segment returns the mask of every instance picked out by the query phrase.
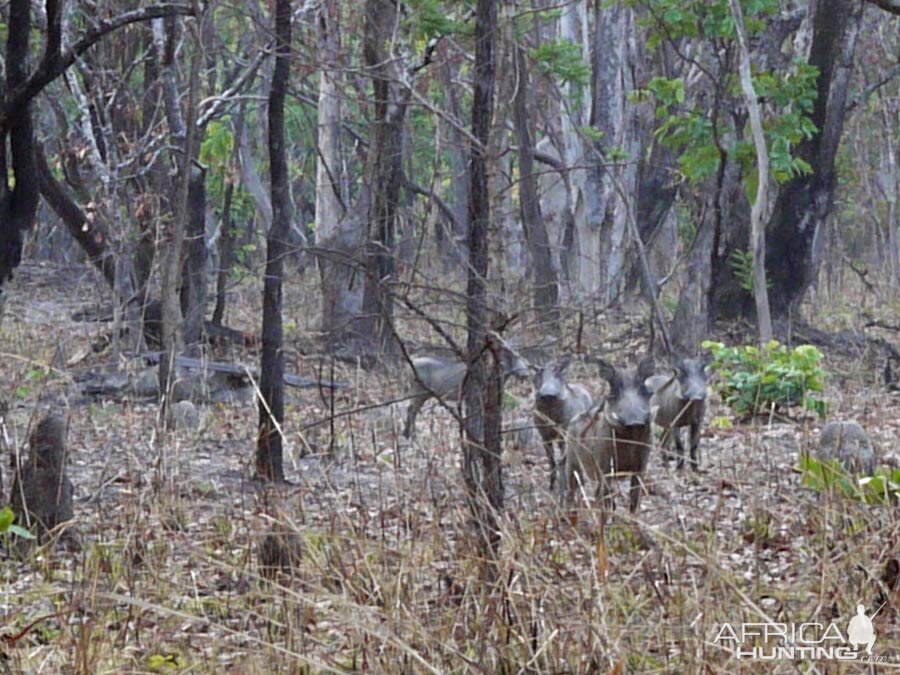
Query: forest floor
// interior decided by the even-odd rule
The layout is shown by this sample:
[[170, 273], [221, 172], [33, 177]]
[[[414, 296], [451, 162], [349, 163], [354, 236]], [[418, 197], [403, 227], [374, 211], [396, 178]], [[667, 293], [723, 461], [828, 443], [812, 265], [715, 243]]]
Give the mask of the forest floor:
[[[127, 400], [83, 402], [72, 379], [72, 371], [113, 366], [109, 353], [95, 354], [88, 348], [110, 325], [72, 322], [72, 313], [96, 301], [98, 285], [82, 271], [26, 264], [12, 284], [0, 331], [0, 394], [9, 405], [0, 437], [5, 496], [10, 488], [9, 453], [25, 448], [29, 429], [48, 408], [69, 415], [69, 473], [76, 487], [75, 526], [83, 543], [80, 551], [40, 549], [23, 560], [4, 553], [0, 563], [5, 584], [0, 597], [0, 672], [33, 673], [510, 672], [723, 672], [869, 672], [870, 663], [737, 660], [732, 650], [763, 644], [751, 636], [741, 646], [722, 637], [723, 624], [762, 623], [834, 623], [844, 635], [859, 602], [874, 616], [875, 654], [884, 668], [900, 668], [900, 591], [889, 562], [900, 557], [900, 508], [827, 497], [802, 486], [797, 455], [813, 443], [822, 421], [807, 415], [724, 424], [728, 411], [714, 398], [701, 444], [702, 472], [678, 471], [652, 456], [648, 475], [653, 486], [632, 518], [622, 495], [602, 530], [597, 508], [562, 513], [549, 489], [546, 456], [535, 444], [505, 451], [500, 573], [489, 586], [481, 581], [485, 566], [473, 546], [461, 475], [458, 427], [450, 414], [431, 402], [419, 416], [416, 441], [400, 437], [406, 404], [375, 405], [403, 397], [404, 376], [395, 368], [364, 370], [337, 363], [335, 379], [350, 383], [332, 401], [317, 390], [289, 390], [285, 468], [290, 485], [272, 491], [251, 481], [257, 421], [255, 404], [202, 405], [200, 428], [163, 432], [155, 404]], [[827, 358], [830, 417], [857, 420], [873, 435], [882, 463], [898, 465], [900, 398], [876, 384], [863, 360]], [[312, 290], [296, 284], [285, 290], [289, 371], [312, 377], [331, 367], [310, 349]], [[591, 348], [617, 362], [642, 349], [639, 317], [599, 315], [584, 327]], [[291, 569], [263, 576], [258, 561], [261, 539], [270, 531], [292, 532], [301, 552]], [[251, 287], [231, 301], [229, 325], [256, 332], [259, 290]], [[511, 381], [506, 422], [513, 427], [529, 405], [530, 383]], [[591, 368], [574, 363], [569, 377], [602, 396], [605, 387]], [[334, 412], [367, 409], [326, 422]], [[247, 351], [240, 359], [254, 366], [259, 357]], [[35, 622], [18, 640], [8, 639]]]

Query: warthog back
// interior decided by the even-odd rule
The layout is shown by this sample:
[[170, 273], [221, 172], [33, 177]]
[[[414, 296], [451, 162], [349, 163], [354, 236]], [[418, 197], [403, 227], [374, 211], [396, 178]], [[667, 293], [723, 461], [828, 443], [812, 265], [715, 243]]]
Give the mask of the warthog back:
[[874, 448], [868, 435], [862, 427], [855, 421], [841, 422], [828, 422], [822, 429], [816, 454], [819, 459], [825, 461], [836, 458], [846, 470], [852, 473], [861, 473], [867, 475], [872, 475], [876, 467], [876, 458]]

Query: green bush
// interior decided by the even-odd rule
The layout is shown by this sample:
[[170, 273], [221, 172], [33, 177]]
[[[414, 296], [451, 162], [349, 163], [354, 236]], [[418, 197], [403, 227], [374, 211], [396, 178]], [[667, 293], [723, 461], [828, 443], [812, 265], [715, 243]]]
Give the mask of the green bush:
[[799, 468], [802, 474], [802, 484], [819, 492], [832, 492], [843, 497], [871, 504], [887, 504], [900, 502], [900, 467], [889, 470], [878, 468], [872, 476], [856, 477], [852, 476], [845, 470], [837, 459], [822, 461], [804, 453], [800, 455]]
[[33, 539], [34, 537], [28, 530], [13, 524], [15, 519], [14, 513], [10, 507], [5, 507], [0, 510], [0, 535], [8, 533], [26, 539]]
[[714, 359], [710, 367], [721, 376], [714, 385], [725, 403], [736, 413], [743, 416], [765, 413], [773, 408], [780, 409], [800, 405], [824, 417], [826, 410], [825, 402], [813, 395], [823, 391], [825, 371], [820, 365], [822, 354], [817, 348], [809, 345], [801, 345], [791, 350], [773, 339], [762, 348], [751, 345], [729, 347], [720, 342], [706, 341], [703, 346], [711, 351]]

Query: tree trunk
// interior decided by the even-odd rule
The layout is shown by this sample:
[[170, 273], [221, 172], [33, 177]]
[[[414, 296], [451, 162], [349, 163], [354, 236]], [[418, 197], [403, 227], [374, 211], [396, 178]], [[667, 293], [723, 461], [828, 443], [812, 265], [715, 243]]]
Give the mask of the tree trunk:
[[770, 299], [776, 316], [784, 316], [797, 309], [818, 270], [821, 256], [822, 233], [825, 222], [831, 211], [837, 180], [835, 162], [843, 131], [855, 49], [864, 9], [864, 4], [851, 0], [820, 0], [816, 3], [809, 63], [819, 69], [818, 94], [811, 117], [818, 131], [799, 145], [796, 154], [812, 166], [812, 173], [794, 178], [780, 188], [768, 226], [767, 271], [772, 284]]
[[[232, 214], [235, 180], [229, 173], [226, 177], [227, 184], [224, 199], [221, 227], [221, 236], [219, 242], [219, 268], [217, 276], [216, 293], [216, 302], [212, 318], [212, 323], [221, 326], [223, 322], [227, 300], [226, 293], [228, 281], [233, 266], [235, 243], [235, 234]], [[242, 132], [245, 111], [242, 105], [237, 115], [235, 126], [235, 139], [239, 138]], [[234, 161], [237, 166], [239, 162], [239, 145], [236, 141], [234, 149]]]
[[517, 76], [517, 84], [513, 104], [513, 115], [515, 130], [518, 140], [518, 152], [520, 179], [519, 194], [522, 221], [532, 259], [532, 274], [534, 310], [539, 321], [548, 323], [552, 332], [559, 332], [558, 279], [552, 260], [550, 243], [538, 199], [533, 156], [534, 150], [529, 126], [528, 101], [529, 81], [524, 47], [518, 44], [514, 46]]
[[486, 553], [495, 556], [499, 545], [498, 514], [503, 505], [503, 495], [500, 434], [500, 415], [502, 396], [502, 384], [496, 359], [489, 378], [486, 360], [489, 351], [487, 289], [490, 213], [486, 150], [489, 146], [493, 108], [495, 35], [497, 28], [497, 0], [478, 0], [476, 6], [474, 84], [472, 104], [472, 130], [474, 139], [471, 148], [468, 236], [469, 260], [467, 291], [467, 345], [469, 364], [463, 395], [465, 409], [463, 449], [464, 455], [463, 469], [469, 505], [474, 516], [477, 533]]
[[154, 22], [154, 35], [157, 42], [157, 51], [161, 56], [161, 67], [163, 99], [172, 147], [181, 150], [175, 157], [178, 172], [175, 177], [175, 198], [171, 216], [167, 248], [161, 274], [161, 342], [164, 355], [160, 358], [159, 379], [163, 417], [169, 427], [171, 420], [170, 409], [171, 373], [175, 357], [182, 345], [181, 324], [181, 313], [178, 294], [182, 252], [185, 235], [188, 209], [190, 174], [195, 151], [195, 105], [199, 76], [199, 57], [196, 53], [192, 59], [188, 100], [188, 118], [186, 122], [182, 116], [179, 104], [175, 58], [175, 44], [177, 37], [176, 19], [172, 17], [162, 25], [162, 21]]
[[325, 340], [332, 348], [350, 332], [352, 322], [360, 313], [362, 284], [353, 265], [360, 239], [358, 221], [348, 216], [346, 206], [349, 195], [343, 189], [343, 167], [340, 139], [342, 115], [342, 95], [340, 61], [339, 3], [335, 0], [327, 0], [320, 5], [318, 20], [318, 47], [322, 62], [319, 81], [315, 223], [315, 243], [319, 251], [316, 259], [320, 277], [322, 298], [321, 310], [322, 318], [320, 329], [325, 335]]
[[769, 304], [765, 270], [765, 234], [762, 220], [767, 204], [769, 161], [759, 105], [751, 76], [751, 64], [747, 36], [739, 0], [730, 0], [741, 56], [739, 69], [741, 84], [747, 103], [753, 137], [756, 150], [758, 176], [756, 196], [751, 209], [751, 242], [754, 292], [760, 344], [767, 344], [772, 338], [772, 323]]
[[183, 329], [183, 339], [186, 346], [196, 346], [202, 336], [205, 314], [207, 291], [206, 211], [206, 189], [205, 185], [206, 173], [205, 169], [195, 167], [191, 170], [186, 217], [186, 252], [182, 268], [180, 293], [181, 309], [184, 318]]
[[390, 285], [394, 275], [394, 258], [396, 223], [403, 172], [403, 132], [406, 116], [408, 94], [400, 79], [397, 64], [403, 62], [393, 53], [392, 41], [397, 9], [396, 0], [367, 0], [364, 54], [366, 65], [372, 75], [374, 119], [371, 126], [365, 189], [369, 191], [368, 231], [365, 249], [365, 285], [362, 309], [361, 335], [375, 354], [388, 347], [391, 340], [390, 323], [393, 314]]
[[257, 479], [279, 482], [284, 481], [282, 424], [284, 420], [284, 368], [282, 306], [283, 259], [288, 249], [287, 238], [289, 234], [292, 215], [285, 138], [285, 98], [289, 83], [291, 48], [291, 28], [292, 9], [290, 0], [275, 0], [274, 31], [276, 39], [276, 55], [268, 106], [269, 149], [273, 218], [267, 239], [267, 253], [263, 300], [262, 347], [260, 385], [259, 418], [256, 457]]
[[635, 161], [628, 161], [619, 166], [603, 166], [613, 160], [613, 149], [624, 149], [629, 156], [638, 154], [634, 142], [634, 106], [627, 106], [628, 93], [634, 89], [629, 62], [633, 56], [633, 9], [618, 3], [608, 6], [598, 1], [595, 11], [595, 33], [592, 84], [591, 126], [603, 135], [594, 146], [586, 179], [586, 217], [583, 229], [579, 234], [581, 262], [585, 265], [598, 265], [599, 272], [587, 269], [580, 275], [585, 292], [592, 292], [589, 286], [598, 281], [602, 289], [604, 303], [609, 303], [619, 296], [624, 280], [627, 239], [627, 205], [623, 204], [614, 187], [613, 181], [618, 180], [625, 195], [635, 194], [636, 174]]
[[[42, 146], [37, 145], [35, 151], [37, 164], [40, 193], [64, 224], [72, 237], [82, 248], [90, 261], [100, 272], [111, 289], [115, 290], [116, 282], [116, 260], [108, 244], [109, 240], [106, 230], [102, 223], [90, 221], [62, 184], [57, 181], [47, 163]], [[119, 299], [126, 300], [127, 296]]]
[[[574, 86], [567, 81], [563, 86], [563, 101], [560, 107], [562, 178], [566, 191], [565, 213], [562, 222], [563, 239], [550, 244], [559, 250], [558, 270], [568, 269], [568, 285], [579, 300], [592, 297], [600, 287], [599, 272], [599, 225], [588, 223], [586, 203], [599, 197], [597, 193], [586, 195], [587, 170], [585, 166], [586, 148], [589, 144], [582, 137], [581, 130], [591, 109], [591, 93], [589, 88]], [[583, 62], [592, 63], [589, 33], [587, 0], [579, 0], [568, 4], [561, 11], [559, 30], [561, 39], [581, 47]], [[571, 245], [565, 246], [567, 236], [571, 238]]]
[[[28, 99], [25, 104], [14, 109], [5, 125], [0, 128], [0, 199], [0, 289], [21, 261], [24, 232], [32, 227], [36, 215], [38, 200], [38, 178], [34, 155], [34, 132], [31, 114], [31, 103]], [[26, 81], [29, 58], [29, 39], [31, 31], [30, 0], [10, 0], [8, 19], [6, 62], [6, 87], [2, 100], [6, 102], [6, 96]], [[6, 146], [7, 136], [9, 141], [12, 174], [14, 178], [14, 186], [10, 188], [6, 160]], [[48, 35], [48, 49], [50, 49], [50, 39]]]
[[[468, 166], [466, 155], [466, 140], [461, 130], [451, 123], [446, 123], [449, 142], [447, 149], [451, 174], [451, 203], [455, 216], [454, 221], [455, 227], [450, 234], [445, 260], [445, 271], [454, 265], [464, 267], [465, 245], [469, 185]], [[458, 86], [453, 80], [451, 68], [451, 58], [443, 58], [441, 73], [447, 97], [446, 108], [453, 120], [463, 120], [462, 109], [459, 101]], [[442, 48], [446, 49], [445, 43]]]

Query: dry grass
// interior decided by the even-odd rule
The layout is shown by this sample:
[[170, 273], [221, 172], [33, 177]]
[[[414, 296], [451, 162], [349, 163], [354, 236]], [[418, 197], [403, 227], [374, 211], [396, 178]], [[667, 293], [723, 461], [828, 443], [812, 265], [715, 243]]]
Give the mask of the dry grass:
[[[817, 421], [769, 422], [707, 430], [702, 443], [704, 473], [667, 471], [654, 454], [650, 474], [653, 486], [636, 517], [628, 516], [623, 496], [601, 530], [599, 511], [583, 506], [574, 515], [560, 512], [547, 488], [546, 460], [540, 447], [507, 453], [501, 554], [495, 584], [481, 584], [485, 563], [472, 543], [459, 470], [458, 433], [451, 415], [430, 404], [420, 417], [416, 442], [398, 439], [404, 405], [387, 406], [335, 419], [333, 441], [329, 424], [297, 430], [327, 417], [330, 403], [311, 391], [293, 392], [288, 407], [290, 487], [263, 489], [249, 481], [256, 423], [255, 407], [206, 406], [200, 430], [167, 435], [158, 428], [154, 406], [123, 403], [77, 404], [63, 363], [90, 342], [100, 327], [69, 322], [67, 316], [85, 302], [59, 272], [29, 266], [15, 282], [0, 333], [0, 377], [10, 385], [2, 393], [15, 404], [6, 426], [13, 443], [25, 438], [39, 401], [69, 408], [71, 469], [77, 492], [76, 518], [85, 545], [79, 553], [43, 549], [24, 561], [4, 559], [0, 619], [6, 636], [47, 615], [12, 645], [0, 642], [0, 671], [38, 673], [209, 672], [252, 673], [357, 671], [396, 672], [812, 672], [806, 664], [738, 661], [713, 641], [721, 622], [758, 621], [848, 623], [858, 602], [877, 608], [881, 574], [888, 560], [900, 556], [900, 510], [827, 499], [802, 488], [795, 468], [798, 451], [815, 436]], [[896, 457], [900, 401], [866, 382], [864, 364], [831, 363], [840, 374], [827, 393], [837, 415], [857, 418], [870, 430], [884, 454]], [[338, 377], [354, 384], [335, 400], [336, 410], [351, 409], [402, 395], [390, 372], [364, 372], [339, 365]], [[291, 286], [285, 304], [294, 309], [289, 363], [306, 375], [320, 363], [307, 352], [315, 311], [299, 312], [310, 290]], [[877, 654], [900, 666], [900, 592], [894, 591], [875, 620]], [[262, 575], [258, 560], [262, 539], [271, 532], [300, 546], [300, 558], [288, 567]], [[588, 326], [592, 346], [615, 346], [620, 360], [639, 329], [629, 323], [604, 332], [602, 319]], [[236, 302], [230, 324], [252, 330], [258, 313], [252, 302]], [[595, 374], [574, 367], [572, 377], [602, 393]], [[510, 407], [526, 405], [528, 385], [514, 384]], [[848, 672], [860, 667], [818, 662], [815, 672]], [[46, 378], [38, 365], [56, 362], [60, 372]]]

